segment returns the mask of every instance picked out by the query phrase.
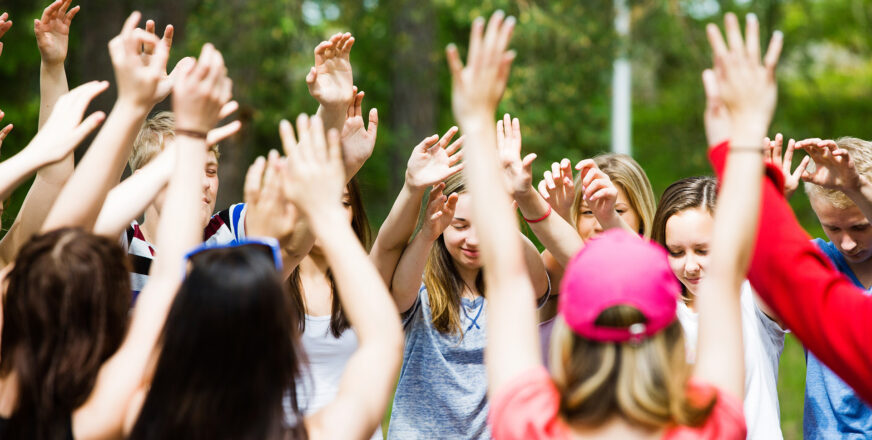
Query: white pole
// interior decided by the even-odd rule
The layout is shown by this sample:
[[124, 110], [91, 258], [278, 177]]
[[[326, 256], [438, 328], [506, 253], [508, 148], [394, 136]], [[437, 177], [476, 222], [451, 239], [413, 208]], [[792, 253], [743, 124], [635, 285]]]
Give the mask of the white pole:
[[615, 0], [615, 27], [618, 38], [619, 54], [613, 65], [612, 97], [611, 146], [613, 152], [632, 155], [631, 115], [632, 110], [631, 89], [631, 65], [627, 55], [628, 50], [630, 26], [630, 14], [625, 0]]

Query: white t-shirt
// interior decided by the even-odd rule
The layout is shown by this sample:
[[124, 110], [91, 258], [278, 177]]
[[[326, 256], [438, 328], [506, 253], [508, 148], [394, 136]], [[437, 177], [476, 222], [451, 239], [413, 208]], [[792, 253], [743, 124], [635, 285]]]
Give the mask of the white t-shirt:
[[[308, 362], [302, 365], [302, 379], [298, 381], [296, 389], [299, 408], [305, 416], [316, 412], [331, 402], [336, 396], [342, 374], [349, 359], [358, 347], [358, 340], [354, 331], [348, 328], [337, 339], [330, 330], [330, 315], [322, 316], [314, 316], [306, 315], [305, 330], [301, 339]], [[373, 440], [381, 440], [383, 436], [380, 426], [372, 436]]]
[[[778, 364], [783, 348], [786, 331], [763, 313], [755, 303], [750, 283], [746, 281], [743, 285], [740, 299], [742, 315], [743, 339], [745, 356], [745, 389], [744, 410], [748, 431], [747, 439], [783, 439], [780, 424], [780, 414], [777, 387]], [[689, 363], [695, 361], [698, 335], [698, 314], [688, 308], [683, 302], [679, 301], [677, 312], [678, 318], [685, 332]]]

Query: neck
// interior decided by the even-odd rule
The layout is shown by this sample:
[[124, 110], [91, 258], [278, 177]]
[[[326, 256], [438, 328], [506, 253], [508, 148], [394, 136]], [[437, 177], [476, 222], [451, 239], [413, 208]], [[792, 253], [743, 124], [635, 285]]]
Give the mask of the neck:
[[848, 265], [851, 269], [858, 280], [863, 284], [864, 288], [869, 289], [872, 284], [872, 258], [865, 261], [856, 263], [848, 261]]
[[301, 276], [311, 276], [318, 275], [325, 276], [329, 267], [326, 260], [323, 255], [310, 253], [302, 259], [299, 265], [300, 267], [300, 272]]
[[480, 269], [473, 269], [465, 268], [455, 264], [457, 270], [466, 286], [464, 292], [474, 297], [482, 294], [478, 292], [476, 286], [476, 280]]

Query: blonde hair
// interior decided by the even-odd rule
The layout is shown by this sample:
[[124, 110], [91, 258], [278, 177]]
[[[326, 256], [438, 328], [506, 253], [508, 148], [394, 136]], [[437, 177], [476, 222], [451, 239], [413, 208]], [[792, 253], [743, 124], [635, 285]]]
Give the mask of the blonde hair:
[[[662, 428], [672, 423], [685, 426], [698, 426], [707, 419], [715, 403], [714, 397], [701, 402], [687, 393], [686, 385], [690, 372], [685, 356], [683, 331], [677, 320], [658, 333], [640, 342], [617, 343], [592, 341], [576, 335], [559, 316], [552, 337], [550, 356], [551, 373], [555, 384], [560, 392], [560, 414], [569, 424], [596, 428], [616, 416], [632, 425], [653, 429]], [[605, 309], [595, 321], [600, 326], [626, 327], [646, 320], [638, 309], [623, 304]]]
[[[654, 200], [653, 190], [647, 175], [638, 163], [628, 155], [614, 153], [600, 154], [593, 159], [597, 166], [617, 185], [624, 189], [628, 197], [631, 208], [639, 215], [640, 223], [638, 233], [649, 239], [651, 235], [654, 215], [656, 207]], [[583, 201], [583, 193], [579, 175], [576, 179], [575, 186], [576, 190], [571, 210], [571, 216], [573, 224], [577, 224]]]
[[[167, 140], [173, 138], [175, 133], [175, 118], [173, 113], [168, 111], [164, 111], [156, 114], [144, 122], [135, 140], [132, 153], [128, 161], [131, 171], [135, 171], [143, 167], [158, 155], [163, 149]], [[209, 147], [209, 151], [215, 155], [216, 161], [220, 156], [220, 152], [217, 144]]]
[[[425, 265], [423, 281], [428, 293], [428, 299], [432, 317], [432, 326], [441, 333], [463, 335], [463, 330], [461, 324], [461, 298], [465, 284], [455, 266], [455, 262], [445, 246], [444, 237], [440, 235], [432, 247]], [[466, 192], [462, 173], [458, 173], [445, 180], [446, 185], [443, 194], [448, 195], [455, 193], [460, 194]], [[474, 288], [483, 296], [485, 291], [483, 277], [480, 270], [476, 279]]]
[[[841, 137], [835, 141], [839, 148], [847, 150], [850, 157], [858, 174], [872, 180], [872, 142], [852, 137]], [[855, 206], [854, 202], [849, 199], [847, 195], [838, 190], [825, 188], [810, 182], [805, 182], [804, 187], [806, 192], [809, 197], [814, 196], [820, 197], [838, 209], [845, 209]], [[812, 159], [807, 168], [808, 172], [814, 173], [816, 165]]]

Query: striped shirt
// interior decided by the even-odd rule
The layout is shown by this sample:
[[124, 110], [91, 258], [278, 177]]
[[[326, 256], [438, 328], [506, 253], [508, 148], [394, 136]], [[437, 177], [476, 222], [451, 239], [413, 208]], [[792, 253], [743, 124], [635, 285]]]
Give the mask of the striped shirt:
[[[131, 284], [134, 302], [140, 292], [146, 285], [151, 264], [156, 252], [154, 245], [145, 239], [138, 221], [133, 220], [121, 238], [122, 247], [127, 252], [131, 265]], [[244, 224], [246, 209], [245, 203], [238, 203], [212, 216], [204, 231], [204, 241], [208, 244], [226, 244], [246, 238]]]

